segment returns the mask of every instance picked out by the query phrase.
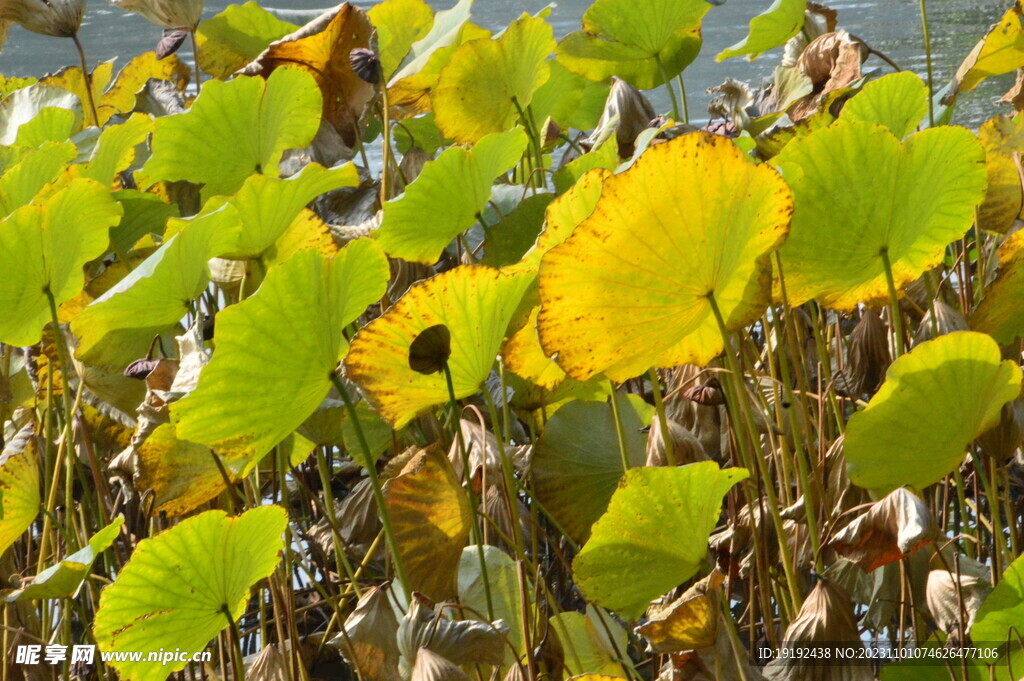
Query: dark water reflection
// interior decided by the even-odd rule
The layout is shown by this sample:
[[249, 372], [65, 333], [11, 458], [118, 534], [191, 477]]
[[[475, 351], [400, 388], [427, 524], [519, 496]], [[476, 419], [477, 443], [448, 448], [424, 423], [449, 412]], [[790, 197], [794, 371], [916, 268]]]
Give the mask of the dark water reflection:
[[[704, 90], [729, 76], [756, 84], [771, 72], [778, 54], [767, 54], [751, 64], [741, 57], [719, 64], [714, 61], [714, 54], [745, 36], [748, 19], [768, 7], [772, 0], [728, 0], [721, 6], [712, 8], [704, 22], [705, 47], [699, 59], [684, 73], [693, 117], [705, 118], [708, 97]], [[900, 67], [925, 74], [918, 0], [845, 0], [831, 5], [839, 11], [840, 25], [892, 58]], [[1010, 0], [927, 0], [937, 84], [944, 84], [973, 45], [1010, 4]], [[91, 60], [130, 56], [154, 48], [160, 30], [137, 15], [127, 15], [106, 2], [91, 1], [81, 36]], [[39, 75], [75, 61], [70, 42], [31, 34], [15, 27], [0, 58], [0, 72], [9, 75]], [[1001, 109], [992, 102], [1012, 84], [1012, 76], [991, 80], [962, 100], [955, 122], [973, 127]], [[549, 4], [546, 0], [476, 0], [473, 21], [490, 28], [502, 26], [522, 12], [535, 12]], [[551, 16], [557, 38], [576, 28], [590, 0], [559, 0]], [[327, 5], [323, 0], [265, 0], [287, 9], [312, 9]], [[221, 0], [207, 3], [206, 16], [212, 16], [227, 4]], [[668, 109], [668, 102], [660, 91], [651, 94], [660, 110]], [[451, 5], [455, 0], [427, 0], [439, 9]], [[873, 56], [867, 66], [883, 67], [881, 62]], [[373, 2], [359, 2], [364, 7], [372, 6]]]

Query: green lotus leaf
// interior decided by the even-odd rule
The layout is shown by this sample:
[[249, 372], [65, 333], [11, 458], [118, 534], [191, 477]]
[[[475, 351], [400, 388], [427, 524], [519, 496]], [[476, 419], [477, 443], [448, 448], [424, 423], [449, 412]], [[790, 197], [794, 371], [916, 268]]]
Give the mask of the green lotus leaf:
[[17, 209], [0, 223], [0, 270], [5, 274], [0, 280], [0, 308], [5, 311], [0, 317], [0, 342], [16, 345], [31, 345], [40, 340], [43, 326], [51, 320], [50, 294], [57, 306], [77, 295], [84, 283], [83, 265], [104, 253], [109, 243], [108, 230], [118, 223], [123, 211], [103, 186], [93, 180], [76, 179], [46, 199], [43, 205], [30, 204]]
[[0, 176], [0, 216], [7, 216], [16, 209], [30, 203], [45, 185], [55, 180], [70, 161], [76, 157], [77, 152], [73, 144], [48, 142], [37, 149], [28, 149], [21, 159]]
[[1017, 162], [1024, 150], [1024, 117], [999, 115], [983, 123], [978, 130], [978, 138], [985, 150], [985, 159], [988, 181], [988, 186], [984, 200], [977, 210], [977, 225], [983, 229], [1005, 234], [1024, 211], [1024, 191], [1021, 184], [1020, 172]]
[[295, 31], [299, 27], [294, 24], [281, 20], [261, 7], [257, 2], [251, 1], [238, 5], [230, 5], [217, 15], [201, 22], [196, 30], [199, 64], [202, 70], [216, 78], [224, 80], [249, 63], [263, 52], [270, 43]]
[[[541, 308], [537, 324], [543, 349], [573, 378], [583, 381], [601, 372], [620, 383], [653, 367], [688, 363], [705, 364], [720, 353], [725, 345], [710, 300], [712, 294], [727, 329], [737, 329], [759, 318], [770, 299], [771, 255], [786, 238], [792, 209], [791, 193], [777, 173], [765, 165], [754, 165], [731, 140], [703, 132], [688, 134], [650, 148], [626, 171], [605, 178], [595, 209], [566, 239], [542, 256], [539, 274]], [[635, 342], [642, 328], [643, 343]]]
[[[75, 124], [71, 129], [76, 130], [80, 129], [83, 116], [81, 103], [77, 96], [55, 85], [37, 84], [18, 90], [0, 101], [0, 145], [15, 145], [21, 127], [32, 122], [45, 109], [52, 107], [70, 110], [75, 114]], [[61, 124], [61, 118], [48, 120], [54, 124]]]
[[[482, 549], [487, 575], [486, 586], [481, 571], [480, 553], [477, 546], [470, 546], [463, 549], [458, 566], [457, 579], [459, 603], [486, 618], [487, 614], [487, 592], [489, 588], [493, 619], [501, 619], [510, 627], [507, 637], [517, 657], [525, 654], [522, 620], [522, 604], [518, 576], [518, 567], [506, 553], [495, 546], [485, 545]], [[532, 607], [533, 597], [532, 590], [529, 586], [527, 608]], [[506, 653], [506, 664], [514, 664], [511, 650]]]
[[525, 111], [532, 101], [533, 93], [550, 78], [547, 58], [555, 47], [551, 26], [543, 19], [524, 15], [512, 22], [497, 39], [483, 38], [469, 41], [458, 48], [441, 71], [431, 99], [438, 127], [445, 136], [458, 142], [475, 143], [488, 134], [509, 130], [518, 119], [520, 110]]
[[229, 251], [218, 255], [234, 258], [258, 258], [278, 240], [298, 217], [303, 208], [319, 195], [343, 187], [359, 186], [358, 172], [351, 163], [330, 170], [312, 162], [294, 176], [284, 179], [255, 175], [247, 179], [241, 188], [229, 202], [237, 209], [240, 220], [237, 242]]
[[525, 254], [533, 245], [543, 227], [546, 209], [554, 198], [553, 194], [542, 192], [525, 198], [510, 212], [500, 219], [498, 223], [487, 230], [482, 264], [500, 268], [518, 263]]
[[[430, 264], [436, 262], [447, 245], [458, 235], [476, 222], [477, 216], [490, 198], [491, 186], [495, 179], [516, 165], [526, 148], [528, 140], [521, 128], [485, 136], [470, 151], [457, 147], [449, 147], [436, 160], [427, 162], [417, 179], [405, 189], [404, 194], [386, 203], [378, 238], [381, 245], [390, 256]], [[460, 191], [450, 191], [457, 186]]]
[[969, 633], [973, 640], [988, 645], [996, 645], [1011, 641], [1019, 642], [1019, 636], [1024, 635], [1024, 556], [1020, 556], [1007, 567], [998, 583], [982, 604], [975, 617]]
[[444, 375], [440, 373], [425, 375], [414, 371], [409, 364], [409, 350], [414, 339], [425, 329], [438, 324], [445, 324], [451, 332], [451, 354], [448, 362], [456, 399], [476, 393], [490, 372], [508, 326], [532, 278], [526, 274], [505, 274], [486, 266], [462, 266], [416, 284], [382, 316], [361, 329], [353, 339], [351, 349], [345, 361], [348, 375], [359, 384], [369, 404], [397, 428], [401, 428], [423, 411], [435, 405], [449, 402], [449, 392]]
[[596, 0], [583, 15], [582, 31], [570, 33], [558, 43], [556, 52], [558, 60], [570, 71], [595, 81], [605, 81], [614, 75], [641, 89], [650, 89], [678, 75], [697, 55], [701, 46], [700, 22], [711, 5], [704, 0], [649, 0], [639, 3], [628, 0]]
[[973, 223], [974, 209], [982, 200], [985, 190], [984, 152], [977, 140], [966, 129], [944, 126], [917, 133], [901, 143], [887, 128], [869, 123], [851, 122], [815, 131], [789, 143], [774, 160], [792, 190], [796, 206], [789, 238], [780, 252], [789, 302], [793, 305], [815, 298], [830, 307], [849, 311], [860, 302], [880, 303], [889, 297], [884, 260], [889, 260], [896, 289], [910, 282], [941, 261], [947, 244], [963, 236]]
[[[219, 510], [207, 511], [153, 537], [141, 540], [116, 580], [102, 591], [93, 631], [99, 649], [104, 652], [131, 651], [155, 651], [163, 649], [202, 650], [230, 621], [235, 621], [244, 613], [251, 586], [273, 572], [284, 549], [282, 535], [288, 523], [287, 513], [279, 506], [260, 506], [232, 519]], [[186, 662], [134, 661], [122, 659], [108, 661], [123, 679], [134, 681], [163, 681], [171, 673], [185, 668]]]
[[177, 204], [168, 204], [159, 196], [151, 193], [134, 190], [120, 190], [111, 195], [122, 205], [124, 212], [121, 222], [110, 230], [110, 238], [115, 252], [126, 253], [132, 250], [139, 241], [148, 234], [158, 236], [163, 235], [168, 219], [178, 217], [179, 209]]
[[866, 407], [850, 418], [844, 441], [844, 451], [850, 480], [861, 487], [885, 492], [907, 484], [920, 490], [945, 477], [959, 466], [971, 441], [998, 423], [1002, 406], [1020, 395], [1022, 372], [1012, 361], [1001, 361], [999, 347], [990, 336], [961, 330], [921, 344], [889, 366], [885, 381]]
[[202, 371], [196, 390], [170, 407], [179, 438], [211, 447], [226, 460], [244, 459], [254, 463], [300, 425], [318, 407], [331, 389], [331, 376], [348, 346], [341, 331], [384, 294], [389, 273], [386, 257], [371, 240], [358, 240], [351, 242], [330, 261], [315, 251], [303, 251], [270, 271], [256, 295], [219, 313], [217, 320], [217, 348], [209, 365]]
[[620, 164], [618, 145], [613, 135], [598, 146], [586, 153], [561, 166], [553, 175], [556, 192], [561, 194], [570, 190], [588, 172], [599, 169], [614, 171]]
[[732, 57], [747, 55], [751, 61], [764, 52], [784, 44], [791, 38], [800, 32], [804, 24], [806, 0], [775, 0], [763, 13], [751, 18], [748, 35], [741, 41], [725, 49], [716, 56], [716, 61], [720, 62]]
[[145, 354], [154, 336], [172, 330], [190, 310], [194, 301], [206, 287], [209, 281], [208, 259], [231, 245], [233, 237], [233, 227], [239, 223], [237, 213], [231, 205], [223, 205], [217, 210], [211, 210], [188, 220], [177, 219], [171, 222], [184, 226], [138, 267], [82, 311], [72, 322], [71, 330], [80, 341], [75, 353], [78, 359], [89, 365], [122, 367]]
[[702, 462], [674, 468], [648, 467], [630, 469], [613, 495], [605, 514], [593, 525], [590, 538], [573, 562], [573, 573], [580, 590], [589, 601], [616, 611], [623, 617], [633, 620], [644, 611], [650, 601], [682, 583], [696, 573], [706, 553], [708, 537], [718, 522], [723, 497], [735, 484], [748, 476], [748, 471], [740, 468], [719, 469], [715, 462]]
[[588, 605], [585, 614], [578, 612], [564, 612], [550, 618], [550, 623], [562, 644], [566, 675], [581, 681], [621, 681], [632, 677], [630, 673], [624, 666], [621, 652], [629, 648], [628, 634], [612, 616]]
[[607, 83], [590, 80], [568, 70], [559, 61], [548, 59], [550, 75], [546, 82], [534, 92], [531, 104], [531, 111], [538, 125], [549, 118], [562, 129], [590, 130], [596, 127], [600, 119], [611, 87]]
[[[611, 403], [574, 401], [559, 408], [547, 422], [535, 444], [532, 464], [533, 488], [538, 500], [574, 541], [583, 544], [588, 539], [592, 526], [605, 512], [623, 474], [623, 465]], [[650, 422], [653, 415], [651, 407], [636, 395], [617, 395], [629, 462], [632, 467], [643, 466], [646, 460], [647, 436], [642, 431]]]
[[34, 430], [34, 424], [29, 423], [6, 443], [0, 456], [0, 554], [6, 551], [32, 524], [40, 510], [40, 474], [39, 469], [40, 453]]
[[340, 420], [341, 441], [345, 449], [354, 460], [365, 468], [374, 463], [380, 455], [392, 445], [394, 432], [389, 424], [370, 408], [364, 399], [355, 404], [356, 417], [371, 454], [374, 458], [374, 462], [367, 462], [364, 457], [356, 428], [346, 409], [340, 414], [333, 415]]
[[0, 99], [1, 99], [16, 91], [30, 86], [38, 82], [38, 79], [34, 77], [23, 77], [7, 76], [0, 74]]
[[1024, 7], [1020, 0], [1015, 0], [1014, 4], [975, 46], [962, 63], [953, 77], [949, 97], [955, 97], [959, 92], [972, 90], [989, 77], [1012, 72], [1018, 68], [1024, 67]]
[[379, 55], [384, 81], [388, 81], [409, 53], [413, 45], [427, 36], [435, 24], [434, 13], [430, 6], [422, 0], [386, 0], [375, 5], [368, 10], [369, 18], [377, 30], [378, 41], [377, 50]]
[[928, 87], [914, 72], [905, 71], [887, 75], [869, 82], [855, 95], [844, 104], [839, 119], [841, 121], [857, 121], [880, 124], [886, 127], [898, 138], [902, 139], [915, 131], [928, 112]]
[[158, 118], [152, 140], [152, 155], [139, 174], [145, 178], [143, 183], [184, 180], [205, 184], [208, 194], [233, 194], [253, 172], [274, 176], [278, 174], [278, 164], [285, 150], [308, 146], [318, 130], [323, 101], [320, 90], [312, 76], [300, 68], [278, 68], [267, 79], [245, 76], [227, 82], [211, 81], [205, 84], [200, 95], [186, 112]]
[[1015, 339], [1024, 335], [1024, 231], [1018, 231], [1009, 237], [999, 248], [1000, 269], [998, 277], [985, 291], [985, 297], [970, 317], [971, 328], [990, 335], [1002, 344], [1011, 344]]
[[117, 537], [124, 522], [124, 517], [119, 517], [96, 533], [84, 548], [72, 554], [53, 566], [41, 572], [32, 579], [31, 583], [4, 596], [4, 600], [11, 603], [20, 599], [29, 600], [64, 598], [74, 596], [87, 576], [96, 557], [108, 548]]
[[56, 107], [48, 107], [43, 109], [32, 119], [19, 127], [15, 145], [27, 147], [37, 147], [46, 142], [61, 142], [68, 141], [81, 125], [74, 110]]
[[142, 114], [135, 114], [123, 123], [106, 127], [100, 135], [89, 161], [81, 167], [80, 176], [89, 178], [108, 186], [113, 183], [119, 173], [129, 167], [135, 159], [135, 148], [144, 142], [153, 130], [153, 121], [149, 116]]

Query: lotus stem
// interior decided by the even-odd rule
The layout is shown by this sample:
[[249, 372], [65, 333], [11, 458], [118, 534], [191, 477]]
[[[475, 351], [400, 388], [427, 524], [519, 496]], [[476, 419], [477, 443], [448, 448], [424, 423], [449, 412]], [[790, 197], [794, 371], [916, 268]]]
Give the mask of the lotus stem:
[[362, 591], [355, 577], [353, 569], [344, 548], [337, 522], [333, 494], [331, 486], [331, 474], [323, 447], [317, 447], [316, 453], [317, 467], [323, 490], [324, 502], [328, 525], [331, 529], [332, 539], [337, 561], [342, 567], [357, 597], [362, 597]]
[[679, 86], [681, 104], [682, 108], [683, 124], [689, 124], [688, 105], [685, 85], [681, 72], [677, 77], [677, 82]]
[[669, 77], [659, 56], [655, 55], [655, 62], [671, 101], [673, 119], [679, 121], [680, 119], [680, 109], [677, 97]]
[[919, 7], [921, 20], [926, 61], [926, 67], [928, 90], [928, 104], [929, 126], [933, 128], [935, 124], [934, 113], [934, 104], [933, 100], [934, 94], [933, 69], [930, 34], [927, 15], [926, 0], [919, 0]]
[[330, 377], [332, 382], [341, 396], [354, 429], [363, 455], [374, 496], [377, 505], [386, 539], [392, 554], [392, 560], [396, 574], [403, 589], [407, 604], [411, 602], [412, 593], [410, 585], [404, 569], [398, 545], [390, 519], [379, 478], [374, 463], [374, 458], [369, 447], [353, 403], [345, 385], [332, 370]]
[[190, 36], [193, 54], [195, 78], [196, 93], [199, 94], [201, 90], [202, 79], [201, 76], [202, 71], [199, 60], [199, 54], [195, 30], [190, 31]]
[[625, 433], [617, 400], [617, 389], [614, 381], [609, 380], [610, 400], [613, 418], [615, 424], [619, 450], [623, 468], [623, 474], [627, 473], [630, 468]]
[[87, 103], [93, 119], [93, 124], [99, 127], [100, 121], [92, 89], [92, 78], [88, 68], [85, 52], [77, 34], [73, 34], [71, 38], [75, 46], [79, 56], [83, 75]]
[[657, 414], [660, 424], [664, 446], [664, 452], [667, 464], [671, 467], [676, 467], [678, 463], [675, 453], [665, 407], [660, 387], [657, 369], [651, 368], [649, 374], [652, 387], [652, 392]]
[[891, 264], [887, 250], [883, 250], [880, 254], [882, 259], [887, 283], [890, 309], [890, 315], [895, 338], [896, 356], [899, 357], [905, 354], [905, 348], [902, 313], [899, 305], [898, 294], [895, 284]]
[[380, 87], [381, 93], [382, 151], [382, 163], [380, 197], [381, 208], [390, 199], [390, 166], [391, 160], [390, 119], [389, 103], [387, 83], [383, 82]]

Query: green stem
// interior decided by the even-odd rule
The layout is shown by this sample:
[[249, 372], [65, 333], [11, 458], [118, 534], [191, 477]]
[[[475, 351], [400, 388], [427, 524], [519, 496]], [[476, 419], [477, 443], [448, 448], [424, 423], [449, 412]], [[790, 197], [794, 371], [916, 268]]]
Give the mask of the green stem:
[[677, 77], [677, 82], [679, 86], [682, 110], [683, 122], [685, 124], [689, 124], [688, 105], [685, 86], [681, 72]]
[[617, 401], [617, 390], [614, 382], [609, 380], [611, 408], [615, 425], [620, 455], [624, 474], [628, 471], [630, 467], [624, 429]]
[[354, 575], [353, 569], [344, 548], [336, 518], [333, 494], [331, 487], [331, 474], [323, 447], [316, 447], [317, 466], [324, 495], [324, 503], [328, 524], [331, 529], [333, 546], [335, 551], [337, 563], [341, 565], [357, 597], [362, 597], [362, 591]]
[[926, 5], [926, 0], [919, 0], [919, 5], [922, 27], [926, 61], [926, 68], [929, 94], [928, 99], [929, 127], [934, 127], [935, 123], [934, 116], [934, 107], [933, 98], [934, 94], [933, 71], [931, 47], [930, 34], [928, 24]]
[[890, 315], [894, 332], [896, 337], [896, 345], [897, 357], [905, 354], [905, 349], [902, 313], [899, 305], [898, 294], [895, 285], [892, 269], [887, 250], [883, 250], [880, 255], [882, 259], [887, 283], [890, 308]]
[[232, 645], [231, 650], [231, 657], [235, 679], [245, 679], [243, 660], [243, 656], [241, 648], [241, 635], [236, 622], [232, 616], [226, 604], [223, 604], [221, 610], [228, 622], [229, 637]]
[[93, 118], [93, 124], [99, 127], [99, 118], [92, 90], [92, 81], [83, 47], [77, 35], [77, 34], [71, 36], [73, 42], [79, 55], [83, 76], [87, 103]]
[[678, 461], [675, 455], [669, 424], [667, 417], [659, 382], [659, 378], [656, 369], [652, 368], [649, 372], [657, 415], [660, 423], [666, 461], [669, 466], [674, 467], [678, 465]]
[[677, 97], [669, 77], [659, 56], [655, 56], [655, 61], [664, 84], [669, 94], [672, 105], [672, 113], [675, 120], [680, 120], [680, 109]]
[[344, 384], [332, 370], [330, 379], [341, 396], [354, 429], [363, 455], [364, 461], [380, 516], [385, 537], [392, 554], [392, 559], [396, 574], [403, 590], [407, 603], [411, 602], [412, 591], [404, 569], [398, 545], [390, 519], [379, 478], [375, 466], [374, 458], [369, 447], [352, 400]]
[[190, 33], [195, 69], [195, 83], [197, 96], [200, 92], [201, 84], [201, 69], [198, 54], [198, 48], [195, 31], [191, 31]]

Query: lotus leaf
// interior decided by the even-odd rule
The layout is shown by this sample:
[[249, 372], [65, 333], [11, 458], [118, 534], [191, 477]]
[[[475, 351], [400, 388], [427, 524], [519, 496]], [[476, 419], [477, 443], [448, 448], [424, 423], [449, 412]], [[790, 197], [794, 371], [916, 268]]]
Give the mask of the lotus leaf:
[[302, 252], [270, 271], [256, 295], [220, 313], [217, 320], [217, 351], [201, 375], [196, 390], [170, 408], [180, 438], [209, 446], [228, 461], [242, 458], [254, 463], [311, 415], [330, 391], [334, 369], [348, 346], [341, 331], [383, 295], [389, 269], [383, 253], [369, 240], [354, 240], [331, 261], [314, 251]]
[[230, 5], [217, 15], [200, 23], [196, 31], [199, 61], [202, 70], [219, 79], [226, 79], [245, 66], [262, 53], [270, 43], [291, 33], [298, 28], [295, 24], [283, 21], [251, 0], [239, 5]]
[[995, 645], [1009, 641], [1018, 642], [1017, 636], [1023, 633], [1021, 628], [1024, 624], [1024, 557], [1018, 557], [1004, 572], [1000, 580], [993, 590], [986, 598], [976, 615], [970, 633], [973, 640]]
[[618, 681], [631, 677], [620, 661], [624, 658], [621, 653], [628, 647], [628, 635], [618, 622], [608, 614], [588, 605], [585, 614], [578, 612], [564, 612], [549, 619], [550, 623], [562, 645], [567, 673], [582, 681]]
[[970, 319], [972, 329], [992, 335], [999, 343], [1010, 344], [1015, 339], [1024, 335], [1024, 231], [1018, 231], [1009, 237], [999, 248], [1000, 272], [996, 280], [986, 291], [986, 296], [982, 302], [975, 310]]
[[887, 75], [869, 82], [854, 96], [844, 104], [839, 120], [844, 121], [858, 121], [884, 125], [897, 137], [901, 139], [914, 132], [928, 112], [928, 87], [915, 73], [905, 71]]
[[[427, 264], [435, 262], [453, 238], [474, 224], [491, 194], [491, 186], [494, 179], [516, 165], [526, 148], [528, 142], [524, 131], [517, 129], [485, 136], [469, 151], [456, 147], [445, 150], [437, 160], [427, 162], [418, 178], [407, 187], [404, 194], [386, 203], [378, 239], [388, 255]], [[451, 187], [460, 187], [458, 192], [449, 191]]]
[[639, 4], [629, 0], [596, 0], [584, 13], [581, 31], [571, 33], [559, 42], [557, 49], [558, 60], [569, 70], [594, 81], [604, 81], [614, 75], [641, 89], [650, 89], [676, 76], [694, 60], [701, 47], [700, 23], [711, 5], [703, 0], [650, 0]]
[[[26, 124], [32, 125], [32, 121], [42, 112], [51, 107], [71, 110], [74, 114], [74, 123], [70, 129], [75, 130], [80, 128], [83, 115], [81, 103], [77, 96], [59, 87], [40, 83], [17, 91], [0, 101], [0, 145], [6, 146], [15, 144], [21, 127]], [[55, 122], [60, 123], [59, 119]]]
[[[457, 6], [446, 12], [438, 12], [432, 32], [412, 46], [411, 57], [416, 51], [418, 46], [423, 45], [424, 52], [411, 62], [400, 68], [389, 86], [389, 101], [399, 118], [429, 112], [432, 108], [431, 96], [438, 83], [440, 73], [460, 46], [474, 40], [491, 38], [491, 32], [466, 21], [472, 0], [462, 0]], [[453, 27], [446, 33], [434, 33], [439, 24]]]
[[[595, 209], [566, 239], [542, 257], [539, 279], [541, 306], [538, 322], [542, 347], [570, 376], [582, 381], [600, 372], [620, 382], [656, 366], [709, 362], [725, 345], [710, 302], [712, 296], [728, 329], [737, 329], [759, 318], [768, 301], [771, 265], [768, 259], [786, 237], [792, 206], [789, 190], [779, 176], [766, 166], [752, 164], [730, 140], [704, 133], [691, 133], [651, 148], [627, 171], [607, 178]], [[634, 342], [642, 328], [643, 343]]]
[[804, 24], [804, 17], [807, 4], [806, 0], [774, 0], [771, 6], [764, 12], [751, 19], [748, 35], [741, 41], [725, 49], [717, 55], [716, 60], [720, 62], [728, 58], [745, 55], [752, 60], [764, 52], [781, 45], [800, 32]]
[[[975, 207], [982, 201], [985, 189], [984, 153], [976, 138], [964, 129], [944, 126], [919, 132], [901, 143], [887, 128], [863, 122], [851, 122], [813, 132], [788, 144], [774, 160], [792, 190], [796, 208], [789, 238], [780, 252], [790, 304], [817, 298], [827, 306], [849, 311], [859, 302], [879, 303], [888, 297], [885, 261], [890, 263], [894, 286], [898, 289], [941, 261], [946, 244], [961, 237], [972, 225]], [[880, 192], [891, 198], [882, 202]]]
[[1002, 406], [1021, 393], [1022, 371], [1013, 362], [1001, 361], [998, 344], [988, 336], [974, 332], [960, 331], [923, 343], [899, 358], [889, 367], [884, 383], [865, 408], [850, 418], [844, 442], [844, 449], [850, 480], [861, 487], [886, 492], [906, 484], [920, 490], [940, 480], [958, 467], [971, 440], [998, 423]]
[[39, 464], [40, 454], [33, 423], [29, 423], [6, 443], [0, 456], [0, 553], [5, 552], [34, 521], [39, 512], [40, 500], [39, 484], [40, 480]]
[[1020, 0], [1015, 0], [1014, 4], [975, 46], [955, 73], [950, 94], [951, 98], [959, 92], [972, 90], [988, 77], [1012, 72], [1016, 69], [1024, 66], [1024, 8]]
[[[635, 468], [626, 472], [623, 481], [613, 495], [606, 512], [592, 527], [590, 538], [573, 562], [573, 574], [583, 594], [592, 602], [614, 610], [625, 618], [634, 619], [647, 607], [648, 602], [684, 582], [698, 570], [707, 550], [707, 540], [718, 521], [723, 497], [735, 484], [748, 476], [748, 471], [740, 468], [719, 469], [715, 462], [701, 462], [676, 468]], [[643, 571], [635, 570], [638, 565], [645, 566]]]
[[409, 53], [413, 45], [427, 36], [434, 25], [434, 12], [424, 0], [386, 0], [373, 6], [368, 12], [369, 18], [376, 28], [378, 37], [378, 49], [384, 81], [388, 81]]
[[43, 205], [30, 204], [17, 209], [0, 223], [0, 270], [6, 274], [0, 281], [0, 309], [6, 311], [0, 317], [0, 341], [14, 345], [31, 345], [40, 340], [43, 326], [51, 320], [51, 299], [55, 307], [78, 294], [84, 283], [82, 268], [86, 263], [104, 253], [109, 242], [108, 230], [119, 222], [122, 210], [103, 186], [93, 180], [77, 179], [45, 200]]
[[[93, 630], [98, 646], [102, 652], [172, 649], [200, 650], [231, 621], [237, 620], [244, 613], [251, 586], [274, 571], [284, 547], [281, 536], [287, 526], [287, 513], [279, 506], [261, 506], [232, 519], [222, 511], [207, 511], [153, 537], [140, 541], [116, 580], [102, 592]], [[161, 681], [173, 672], [184, 668], [186, 662], [135, 661], [124, 659], [108, 661], [122, 677], [134, 681]]]
[[313, 138], [319, 126], [318, 113], [322, 106], [322, 97], [313, 77], [299, 68], [281, 68], [267, 78], [240, 77], [228, 82], [212, 81], [203, 86], [202, 92], [187, 112], [158, 118], [152, 141], [153, 154], [141, 172], [148, 183], [184, 180], [204, 184], [210, 194], [233, 194], [254, 171], [276, 177], [279, 162], [286, 149], [306, 147]]
[[350, 351], [345, 361], [349, 377], [359, 384], [370, 405], [397, 428], [401, 428], [426, 408], [449, 401], [449, 394], [444, 374], [423, 375], [409, 368], [409, 349], [414, 339], [426, 328], [443, 323], [449, 328], [452, 338], [451, 356], [448, 362], [456, 399], [476, 393], [490, 371], [509, 324], [532, 277], [527, 274], [506, 274], [484, 266], [461, 266], [415, 285], [381, 317], [362, 328], [354, 337]]
[[116, 179], [118, 173], [127, 169], [135, 159], [135, 148], [146, 140], [154, 127], [153, 121], [148, 116], [141, 114], [134, 114], [123, 123], [106, 127], [100, 135], [89, 161], [81, 169], [80, 176], [92, 179], [109, 187]]
[[438, 127], [445, 136], [458, 142], [475, 143], [487, 135], [509, 130], [531, 103], [534, 92], [549, 79], [549, 69], [546, 59], [555, 47], [551, 26], [543, 19], [524, 15], [513, 22], [497, 39], [481, 38], [467, 42], [459, 47], [442, 70], [431, 98]]
[[[517, 657], [525, 654], [521, 612], [523, 607], [518, 578], [519, 571], [517, 566], [507, 554], [495, 546], [486, 545], [482, 548], [487, 574], [487, 583], [486, 587], [481, 571], [480, 554], [477, 546], [468, 546], [463, 550], [458, 567], [457, 579], [459, 603], [486, 617], [488, 611], [486, 590], [489, 586], [494, 619], [503, 621], [509, 626], [508, 639]], [[528, 587], [528, 600], [526, 607], [531, 607], [533, 598], [532, 589]], [[510, 654], [506, 652], [506, 664], [513, 663]]]
[[982, 124], [978, 131], [978, 138], [985, 150], [985, 159], [988, 181], [988, 186], [984, 200], [977, 210], [977, 225], [983, 229], [1005, 234], [1024, 210], [1024, 195], [1022, 191], [1020, 170], [1016, 160], [1024, 150], [1024, 117], [997, 116]]
[[[533, 488], [538, 500], [572, 539], [581, 544], [590, 536], [591, 526], [604, 514], [623, 474], [623, 464], [617, 436], [617, 429], [610, 403], [575, 401], [566, 404], [551, 416], [536, 443], [532, 464]], [[636, 395], [616, 396], [630, 465], [634, 467], [643, 466], [646, 459], [647, 437], [641, 430], [649, 424], [653, 415], [651, 407]]]
[[16, 209], [30, 203], [45, 185], [55, 180], [68, 163], [77, 155], [73, 144], [48, 142], [36, 149], [27, 149], [23, 157], [0, 176], [0, 215], [7, 216]]
[[153, 494], [151, 514], [165, 514], [170, 517], [179, 517], [209, 501], [225, 489], [224, 477], [220, 471], [223, 466], [230, 479], [237, 479], [237, 474], [244, 472], [244, 462], [223, 462], [218, 467], [214, 452], [208, 447], [179, 439], [173, 424], [165, 423], [156, 427], [138, 447], [139, 471], [136, 481], [137, 488], [141, 490], [151, 490]]

